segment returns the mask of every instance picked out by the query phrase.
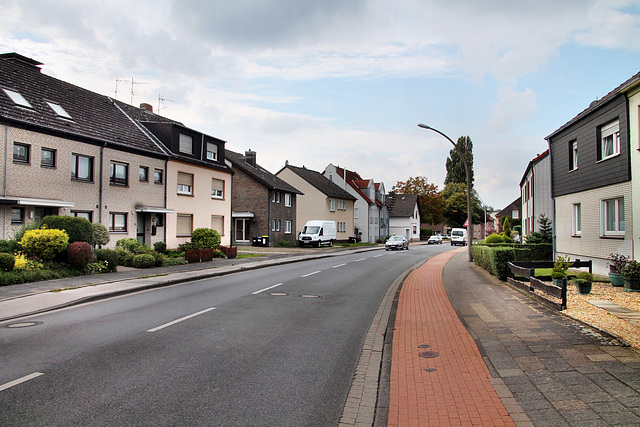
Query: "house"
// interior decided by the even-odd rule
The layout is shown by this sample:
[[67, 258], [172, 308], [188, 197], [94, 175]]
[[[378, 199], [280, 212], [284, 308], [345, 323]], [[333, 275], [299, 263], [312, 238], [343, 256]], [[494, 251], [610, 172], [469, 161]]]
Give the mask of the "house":
[[637, 81], [640, 77], [638, 73], [599, 100], [592, 102], [587, 108], [547, 137], [551, 157], [552, 193], [555, 203], [554, 224], [555, 254], [568, 256], [572, 259], [592, 260], [594, 273], [603, 274], [607, 272], [607, 257], [612, 253], [634, 256], [634, 232], [632, 210], [633, 204], [632, 199], [633, 191], [631, 161], [637, 159], [637, 139], [632, 147], [629, 139], [632, 134], [636, 137], [638, 130], [630, 128], [630, 116], [637, 125], [638, 108], [631, 111], [627, 96], [631, 95], [636, 104]]
[[287, 164], [275, 175], [300, 191], [304, 194], [297, 197], [296, 217], [297, 221], [296, 237], [306, 222], [310, 220], [332, 220], [336, 222], [338, 241], [347, 241], [354, 232], [354, 204], [356, 198], [317, 171], [311, 170], [304, 167], [298, 167]]
[[164, 216], [173, 212], [165, 206], [165, 181], [153, 179], [156, 175], [164, 177], [170, 153], [125, 112], [124, 108], [133, 107], [43, 74], [40, 68], [42, 63], [15, 53], [0, 54], [0, 137], [4, 149], [0, 150], [0, 211], [2, 218], [0, 238], [7, 239], [26, 222], [49, 215], [67, 215], [81, 217], [107, 226], [111, 235], [110, 248], [121, 238], [136, 238], [147, 244], [165, 240], [166, 231]]
[[632, 176], [631, 187], [631, 210], [634, 214], [630, 225], [632, 228], [632, 249], [631, 256], [636, 260], [640, 260], [640, 179], [634, 179], [632, 178], [640, 176], [640, 76], [635, 75], [627, 84], [622, 86], [621, 91], [625, 94], [627, 98], [629, 117], [628, 127], [629, 129], [629, 144], [630, 148], [629, 152], [631, 160], [631, 172]]
[[399, 194], [389, 193], [387, 196], [387, 201], [389, 204], [389, 227], [390, 235], [396, 234], [405, 236], [410, 241], [420, 241], [420, 218], [418, 200], [418, 194]]
[[521, 195], [522, 205], [521, 209], [522, 215], [522, 234], [524, 238], [535, 231], [539, 231], [539, 227], [538, 220], [541, 214], [551, 219], [553, 216], [553, 199], [551, 193], [551, 160], [549, 154], [549, 149], [545, 151], [530, 161], [520, 182]]
[[324, 170], [323, 175], [356, 198], [354, 205], [354, 235], [360, 235], [363, 242], [375, 243], [379, 239], [386, 237], [388, 228], [388, 208], [385, 202], [384, 187], [383, 183], [376, 183], [371, 179], [362, 179], [360, 175], [356, 172], [330, 164]]
[[226, 160], [233, 170], [231, 202], [233, 226], [231, 233], [233, 243], [239, 245], [246, 245], [252, 242], [253, 237], [268, 235], [269, 246], [274, 246], [281, 240], [295, 245], [297, 225], [296, 219], [297, 197], [303, 193], [262, 167], [256, 161], [257, 153], [251, 150], [245, 151], [244, 155], [225, 149]]
[[496, 219], [501, 225], [504, 217], [509, 217], [511, 227], [520, 224], [522, 204], [522, 197], [519, 197], [495, 215]]

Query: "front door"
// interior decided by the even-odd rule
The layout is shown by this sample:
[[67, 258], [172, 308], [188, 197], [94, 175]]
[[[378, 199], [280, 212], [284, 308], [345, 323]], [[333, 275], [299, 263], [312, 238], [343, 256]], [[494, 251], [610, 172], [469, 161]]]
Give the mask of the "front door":
[[137, 213], [137, 239], [140, 244], [145, 244], [145, 215], [142, 213]]
[[251, 235], [250, 234], [250, 230], [251, 218], [235, 218], [235, 238], [236, 242], [250, 242]]

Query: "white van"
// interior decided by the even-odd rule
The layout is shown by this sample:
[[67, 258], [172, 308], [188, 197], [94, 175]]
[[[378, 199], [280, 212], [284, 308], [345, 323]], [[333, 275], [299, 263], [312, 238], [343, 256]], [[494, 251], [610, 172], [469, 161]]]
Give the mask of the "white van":
[[451, 232], [451, 246], [458, 245], [466, 246], [468, 241], [468, 237], [467, 230], [463, 228], [453, 228]]
[[335, 221], [311, 220], [306, 222], [306, 223], [298, 237], [298, 242], [300, 247], [307, 245], [319, 247], [324, 244], [332, 246], [337, 237], [336, 230], [336, 225]]

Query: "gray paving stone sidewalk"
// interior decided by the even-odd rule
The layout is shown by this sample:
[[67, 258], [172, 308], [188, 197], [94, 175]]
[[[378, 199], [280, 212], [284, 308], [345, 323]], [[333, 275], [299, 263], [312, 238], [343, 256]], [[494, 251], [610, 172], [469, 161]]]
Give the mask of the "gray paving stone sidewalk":
[[494, 377], [492, 383], [517, 425], [558, 426], [640, 425], [640, 353], [632, 348], [623, 347], [615, 340], [530, 300], [525, 295], [502, 283], [468, 262], [465, 254], [457, 254], [446, 266], [444, 272], [445, 287], [458, 314], [476, 341]]

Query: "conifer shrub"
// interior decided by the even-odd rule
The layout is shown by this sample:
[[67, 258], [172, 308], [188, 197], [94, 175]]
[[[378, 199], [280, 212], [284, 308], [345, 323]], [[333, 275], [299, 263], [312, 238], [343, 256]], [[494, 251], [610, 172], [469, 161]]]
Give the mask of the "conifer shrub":
[[139, 254], [134, 256], [132, 262], [132, 266], [136, 268], [150, 268], [156, 266], [156, 259], [153, 255], [149, 254]]
[[93, 252], [90, 244], [86, 242], [76, 242], [69, 244], [67, 250], [67, 261], [70, 266], [79, 270], [84, 270], [88, 264], [92, 261], [93, 257]]
[[90, 243], [93, 247], [106, 245], [110, 240], [110, 234], [107, 227], [102, 224], [98, 223], [91, 223], [92, 231], [92, 237]]
[[20, 242], [20, 244], [27, 255], [39, 258], [46, 261], [50, 261], [66, 249], [69, 243], [69, 237], [65, 231], [58, 229], [40, 229], [36, 230], [27, 230]]
[[15, 264], [15, 258], [13, 254], [7, 253], [0, 253], [0, 271], [5, 271], [5, 272], [14, 270], [13, 269]]

